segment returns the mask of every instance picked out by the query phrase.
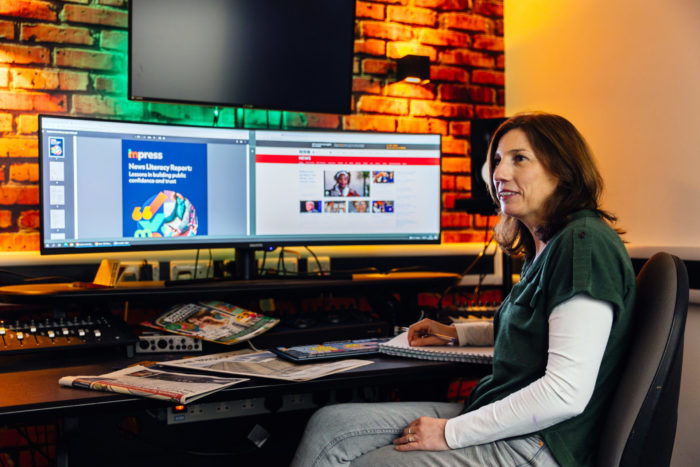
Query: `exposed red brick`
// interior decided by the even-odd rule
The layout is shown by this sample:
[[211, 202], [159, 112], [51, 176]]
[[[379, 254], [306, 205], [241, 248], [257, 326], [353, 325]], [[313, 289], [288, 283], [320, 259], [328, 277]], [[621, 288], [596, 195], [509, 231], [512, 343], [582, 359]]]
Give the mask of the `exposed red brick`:
[[493, 28], [493, 24], [492, 20], [474, 14], [462, 12], [451, 12], [449, 13], [444, 13], [441, 17], [441, 24], [448, 29], [455, 29], [476, 32], [488, 32]]
[[375, 38], [391, 40], [410, 40], [413, 36], [411, 27], [397, 24], [368, 21], [364, 21], [361, 26], [362, 36], [366, 38]]
[[10, 180], [18, 182], [37, 182], [39, 178], [39, 168], [37, 163], [15, 163], [10, 166]]
[[453, 31], [421, 28], [417, 33], [418, 40], [420, 43], [438, 46], [463, 47], [468, 47], [471, 41], [470, 34]]
[[407, 55], [420, 55], [427, 56], [431, 63], [436, 61], [437, 57], [437, 51], [435, 47], [430, 46], [410, 41], [409, 42], [395, 41], [387, 43], [387, 48], [386, 57], [394, 59], [398, 59]]
[[22, 232], [18, 233], [0, 233], [0, 250], [5, 251], [18, 251], [39, 250], [39, 240], [40, 240], [38, 232]]
[[490, 35], [479, 34], [474, 36], [473, 44], [472, 45], [474, 49], [480, 50], [484, 50], [496, 52], [500, 52], [504, 51], [504, 41], [502, 37], [498, 37]]
[[80, 27], [60, 26], [49, 24], [26, 24], [21, 26], [21, 40], [27, 42], [50, 42], [87, 45], [93, 45], [94, 41], [89, 29]]
[[12, 79], [14, 88], [19, 89], [46, 89], [48, 90], [57, 89], [59, 85], [58, 70], [29, 68], [16, 68], [11, 70]]
[[434, 86], [430, 85], [413, 84], [404, 82], [396, 82], [386, 86], [385, 90], [388, 96], [409, 98], [428, 99], [432, 100], [436, 97]]
[[369, 131], [392, 132], [396, 130], [397, 123], [395, 117], [381, 116], [355, 115], [342, 116], [343, 122], [343, 127], [345, 130], [358, 131]]
[[59, 73], [59, 89], [63, 90], [78, 91], [84, 91], [88, 89], [89, 75], [87, 72], [61, 71]]
[[38, 186], [12, 185], [0, 186], [0, 205], [36, 205], [39, 201], [39, 191]]
[[360, 1], [356, 1], [356, 18], [366, 18], [379, 20], [383, 20], [385, 17], [385, 6], [380, 4], [375, 3], [371, 3]]
[[0, 87], [1, 87], [5, 88], [9, 86], [10, 68], [11, 67], [5, 66], [0, 66]]
[[414, 25], [429, 26], [434, 26], [437, 21], [437, 12], [423, 8], [417, 8], [398, 6], [389, 6], [387, 9], [387, 18], [392, 21]]
[[442, 242], [447, 243], [478, 243], [483, 241], [483, 233], [476, 232], [456, 231], [445, 231], [443, 233]]
[[436, 65], [438, 66], [431, 66], [431, 81], [448, 81], [464, 83], [469, 82], [469, 75], [467, 71], [462, 68]]
[[500, 36], [504, 36], [504, 23], [503, 19], [498, 19], [494, 21], [495, 25], [495, 33]]
[[12, 226], [13, 224], [13, 219], [12, 212], [8, 210], [0, 210], [0, 228], [7, 228]]
[[471, 0], [415, 0], [415, 5], [419, 7], [429, 8], [433, 9], [442, 10], [468, 10], [471, 6]]
[[27, 114], [23, 114], [18, 116], [17, 120], [18, 122], [18, 132], [21, 134], [32, 134], [38, 132], [38, 119], [36, 115]]
[[36, 138], [29, 139], [11, 138], [0, 138], [0, 157], [28, 158], [31, 157], [35, 158], [38, 157], [38, 143]]
[[459, 191], [471, 191], [471, 177], [469, 176], [457, 176], [456, 179], [456, 189]]
[[473, 10], [475, 13], [482, 14], [488, 16], [498, 17], [503, 18], [503, 0], [474, 0]]
[[505, 76], [504, 72], [487, 70], [474, 70], [471, 79], [473, 83], [494, 85], [503, 86], [505, 83]]
[[451, 212], [442, 212], [442, 223], [443, 227], [469, 227], [471, 224], [471, 220], [469, 217], [469, 215], [464, 212]]
[[55, 52], [55, 62], [57, 66], [77, 68], [87, 69], [108, 70], [113, 70], [115, 67], [115, 56], [109, 53], [77, 49], [57, 49]]
[[114, 31], [106, 30], [101, 33], [101, 39], [100, 43], [103, 48], [109, 49], [122, 50], [126, 50], [128, 41], [128, 33], [121, 31]]
[[[305, 127], [314, 128], [336, 129], [339, 128], [341, 119], [339, 115], [335, 114], [315, 113], [308, 112], [304, 114], [306, 122]], [[291, 126], [295, 126], [288, 121], [286, 122]]]
[[20, 229], [38, 229], [40, 224], [40, 218], [38, 210], [30, 210], [21, 212], [18, 219], [18, 225]]
[[50, 54], [49, 49], [39, 46], [29, 46], [10, 44], [0, 44], [0, 63], [29, 64], [48, 64], [50, 61]]
[[0, 132], [11, 132], [13, 129], [13, 115], [10, 113], [6, 113], [2, 112], [4, 113], [0, 113]]
[[454, 190], [456, 189], [456, 177], [453, 175], [444, 175], [444, 173], [441, 177], [441, 187], [443, 191]]
[[421, 118], [401, 117], [397, 119], [398, 125], [396, 131], [400, 133], [429, 133], [445, 135], [447, 134], [447, 121], [434, 118]]
[[505, 108], [502, 106], [487, 106], [477, 105], [475, 109], [475, 113], [478, 118], [500, 118], [505, 117]]
[[128, 0], [97, 0], [97, 3], [101, 5], [117, 7], [124, 7], [128, 4]]
[[70, 22], [86, 23], [126, 28], [128, 24], [128, 14], [126, 11], [78, 5], [65, 5], [61, 15], [64, 20]]
[[456, 194], [452, 193], [444, 193], [442, 197], [442, 204], [443, 208], [448, 209], [453, 209], [455, 204]]
[[486, 216], [475, 214], [473, 223], [474, 227], [481, 228], [481, 229], [492, 228], [498, 221], [498, 216]]
[[[465, 139], [459, 138], [450, 137], [442, 138], [442, 151], [443, 155], [452, 155], [465, 156], [467, 153], [467, 143]], [[468, 172], [468, 170], [464, 170], [464, 172]]]
[[114, 76], [105, 76], [101, 75], [99, 76], [95, 76], [93, 81], [95, 90], [104, 92], [113, 93], [117, 91], [125, 88], [124, 84], [122, 80]]
[[74, 113], [89, 115], [95, 114], [106, 115], [115, 115], [115, 100], [113, 99], [100, 96], [90, 95], [72, 95], [72, 108]]
[[495, 59], [487, 54], [464, 49], [459, 49], [457, 50], [449, 50], [440, 54], [440, 60], [443, 64], [454, 65], [460, 65], [487, 68], [492, 68], [495, 63]]
[[374, 0], [376, 3], [393, 4], [407, 5], [409, 1], [410, 0]]
[[35, 94], [33, 98], [33, 110], [41, 112], [62, 112], [67, 110], [67, 97], [63, 94]]
[[377, 96], [363, 96], [359, 98], [358, 109], [361, 112], [366, 112], [387, 114], [400, 115], [406, 115], [409, 109], [408, 100], [404, 99], [393, 98]]
[[381, 94], [383, 91], [382, 83], [378, 80], [373, 78], [367, 77], [359, 77], [355, 76], [357, 77], [353, 77], [352, 90], [354, 92], [359, 92], [367, 94]]
[[441, 163], [441, 168], [443, 173], [469, 173], [469, 168], [468, 159], [464, 157], [443, 157]]
[[368, 59], [364, 59], [362, 62], [363, 73], [374, 74], [382, 74], [384, 75], [395, 72], [395, 63], [391, 61], [387, 60]]
[[495, 102], [496, 93], [494, 89], [486, 87], [476, 86], [468, 86], [449, 84], [440, 85], [439, 95], [442, 100], [448, 101], [473, 102], [490, 104]]
[[365, 39], [363, 40], [356, 40], [354, 44], [354, 52], [358, 54], [362, 54], [375, 55], [381, 56], [385, 54], [386, 48], [386, 43], [384, 40], [374, 39]]
[[11, 21], [0, 21], [0, 39], [6, 39], [11, 40], [15, 38], [15, 23]]
[[505, 67], [505, 56], [506, 55], [502, 54], [498, 56], [496, 62], [496, 67], [499, 69], [504, 69]]
[[411, 115], [418, 116], [443, 117], [446, 118], [473, 118], [473, 110], [471, 105], [465, 104], [441, 103], [442, 102], [431, 101], [413, 100], [411, 103]]
[[0, 108], [7, 110], [33, 110], [33, 100], [34, 96], [32, 94], [26, 93], [8, 92], [0, 91]]
[[471, 122], [469, 121], [458, 121], [456, 122], [450, 122], [449, 131], [451, 135], [456, 136], [463, 136], [467, 137], [470, 136], [470, 132]]
[[30, 0], [2, 0], [0, 3], [0, 16], [9, 16], [19, 18], [27, 18], [40, 20], [57, 21], [57, 16], [50, 2]]

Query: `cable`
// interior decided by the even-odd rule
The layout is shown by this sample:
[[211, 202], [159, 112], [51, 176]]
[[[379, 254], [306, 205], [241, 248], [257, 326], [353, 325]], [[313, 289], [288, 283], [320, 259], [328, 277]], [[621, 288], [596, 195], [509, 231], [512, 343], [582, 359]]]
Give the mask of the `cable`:
[[[323, 276], [324, 274], [321, 264], [316, 254], [307, 246], [305, 246], [306, 250], [312, 255], [315, 260], [318, 267], [319, 275]], [[307, 274], [308, 272], [308, 259], [307, 261]]]
[[195, 265], [194, 268], [193, 279], [196, 279], [197, 277], [198, 264], [200, 251], [199, 247], [196, 251]]
[[267, 248], [264, 248], [263, 251], [263, 256], [260, 267], [258, 269], [258, 276], [262, 276], [263, 274], [265, 263], [266, 262]]

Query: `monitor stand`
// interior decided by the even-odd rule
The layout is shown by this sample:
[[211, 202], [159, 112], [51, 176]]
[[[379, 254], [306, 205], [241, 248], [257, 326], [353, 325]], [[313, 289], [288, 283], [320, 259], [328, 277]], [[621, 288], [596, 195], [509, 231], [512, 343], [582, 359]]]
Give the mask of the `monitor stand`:
[[235, 271], [234, 278], [237, 280], [252, 280], [257, 278], [257, 264], [255, 256], [255, 248], [235, 247]]

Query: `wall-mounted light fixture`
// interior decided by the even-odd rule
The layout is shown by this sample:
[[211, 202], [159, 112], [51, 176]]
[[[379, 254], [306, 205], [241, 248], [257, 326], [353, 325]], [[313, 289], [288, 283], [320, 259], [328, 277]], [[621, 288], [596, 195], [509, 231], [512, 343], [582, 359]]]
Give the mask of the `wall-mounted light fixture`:
[[397, 60], [397, 81], [404, 81], [412, 83], [423, 84], [430, 82], [430, 64], [429, 57], [420, 55], [407, 55]]

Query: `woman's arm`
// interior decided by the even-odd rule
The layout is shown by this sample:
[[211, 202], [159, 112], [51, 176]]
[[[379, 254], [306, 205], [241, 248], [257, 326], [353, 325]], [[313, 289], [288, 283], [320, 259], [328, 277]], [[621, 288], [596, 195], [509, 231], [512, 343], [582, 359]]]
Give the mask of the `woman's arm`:
[[500, 400], [447, 421], [445, 428], [445, 438], [450, 448], [464, 447], [534, 432], [548, 427], [581, 413], [590, 400], [611, 329], [613, 316], [612, 305], [608, 302], [593, 299], [586, 295], [579, 294], [556, 307], [549, 317], [549, 350], [545, 375], [524, 388]]

